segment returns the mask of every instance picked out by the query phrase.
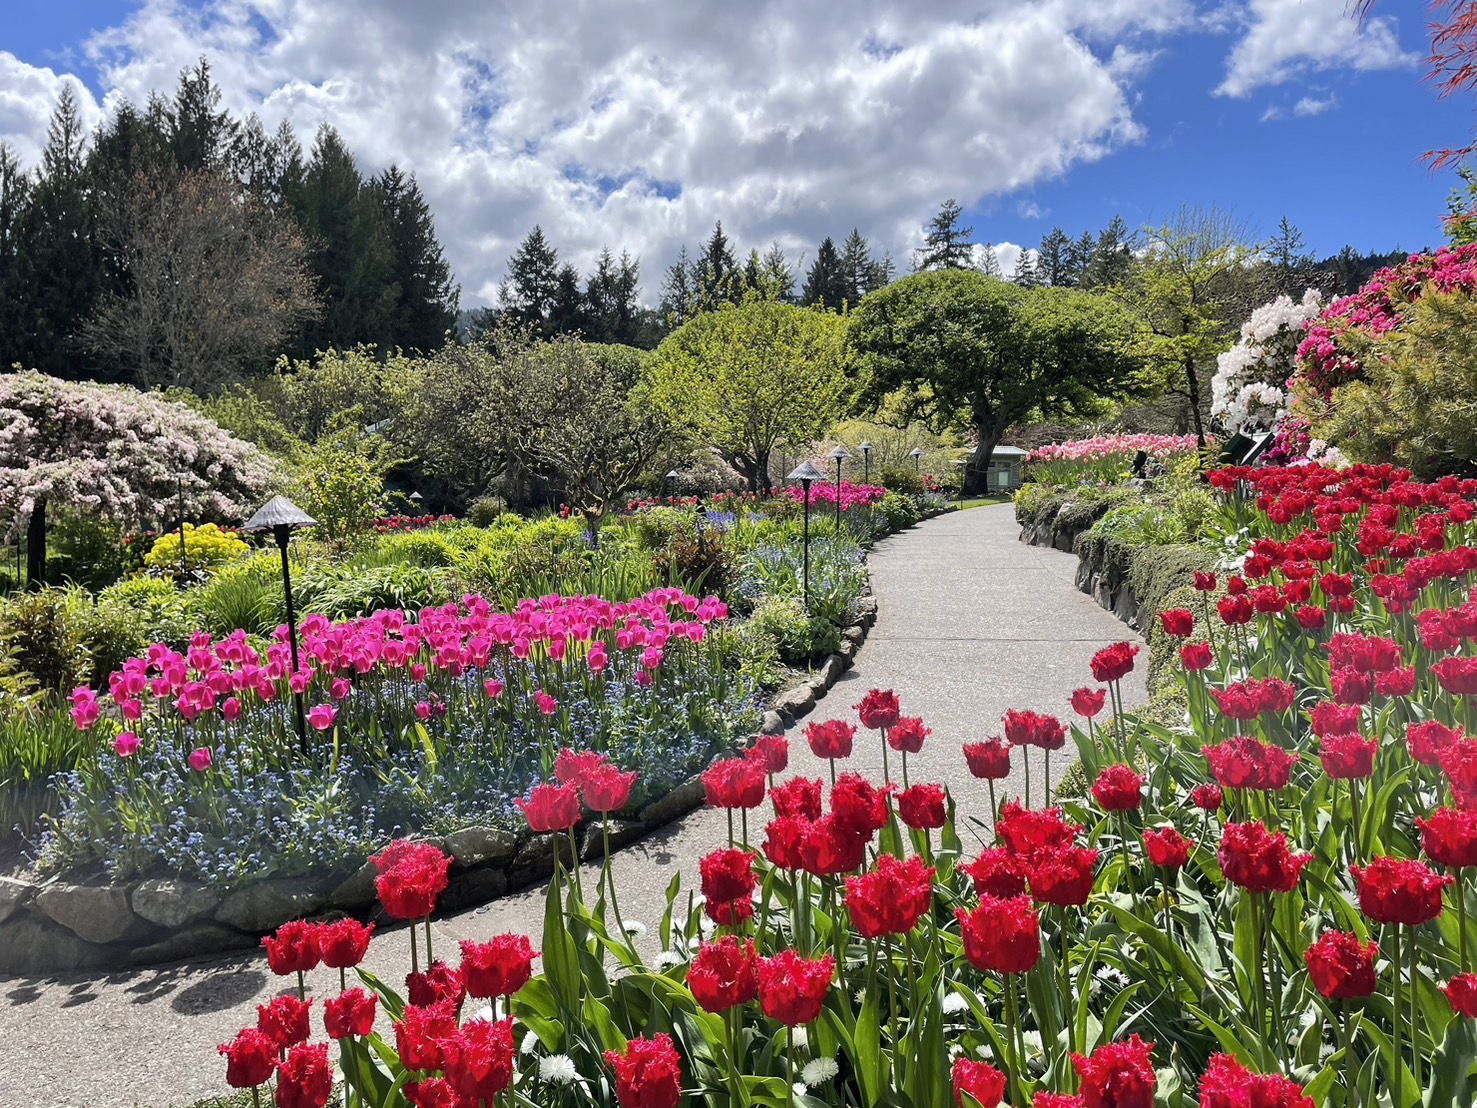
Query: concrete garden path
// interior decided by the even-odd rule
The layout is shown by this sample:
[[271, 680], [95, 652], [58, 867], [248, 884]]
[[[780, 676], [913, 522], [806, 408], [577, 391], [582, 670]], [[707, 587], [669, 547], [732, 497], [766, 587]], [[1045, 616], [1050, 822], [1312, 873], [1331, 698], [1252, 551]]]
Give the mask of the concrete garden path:
[[[1130, 636], [1124, 626], [1073, 587], [1074, 557], [1020, 543], [1010, 504], [942, 516], [880, 543], [869, 562], [880, 614], [856, 664], [807, 719], [855, 718], [853, 707], [870, 687], [895, 688], [907, 714], [921, 715], [934, 732], [920, 754], [909, 758], [912, 781], [948, 783], [964, 817], [986, 813], [989, 803], [964, 766], [959, 744], [999, 733], [999, 717], [1010, 706], [1068, 714], [1068, 693], [1091, 680], [1087, 660], [1099, 647]], [[216, 1045], [255, 1020], [255, 1008], [287, 985], [271, 975], [259, 951], [99, 976], [85, 973], [34, 978], [0, 977], [0, 1106], [149, 1106], [184, 1105], [227, 1091]], [[720, 843], [727, 826], [721, 814], [702, 809], [618, 853], [615, 865], [624, 918], [657, 927], [668, 880], [680, 868], [686, 885], [696, 883], [697, 859]], [[537, 887], [433, 922], [436, 952], [454, 961], [457, 941], [513, 930], [529, 933], [537, 946], [546, 887]], [[406, 930], [395, 926], [376, 936], [366, 965], [388, 982], [401, 980], [408, 968]], [[861, 734], [849, 767], [881, 779], [881, 751], [875, 734]], [[821, 777], [825, 765], [812, 757], [797, 728], [791, 730], [791, 771]], [[321, 968], [310, 975], [310, 989], [320, 996], [337, 994], [337, 972]], [[1143, 702], [1142, 665], [1124, 689], [1129, 705]], [[316, 1039], [321, 1040], [321, 1000], [312, 1011]], [[1034, 765], [1033, 790], [1040, 790], [1040, 760]], [[586, 889], [594, 887], [596, 870], [586, 869]], [[1007, 791], [1020, 792], [1019, 778], [1007, 783]]]

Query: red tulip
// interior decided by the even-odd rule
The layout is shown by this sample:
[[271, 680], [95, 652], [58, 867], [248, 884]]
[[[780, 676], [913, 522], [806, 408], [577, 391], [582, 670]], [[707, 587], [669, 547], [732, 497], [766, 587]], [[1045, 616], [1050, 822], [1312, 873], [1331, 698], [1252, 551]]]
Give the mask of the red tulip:
[[319, 940], [322, 962], [326, 967], [343, 969], [352, 968], [361, 963], [367, 952], [369, 942], [374, 930], [374, 924], [365, 925], [348, 917], [320, 925]]
[[1181, 647], [1179, 653], [1182, 664], [1187, 671], [1194, 672], [1202, 671], [1210, 666], [1216, 658], [1209, 642], [1190, 642]]
[[1094, 881], [1093, 868], [1099, 855], [1097, 848], [1067, 846], [1040, 855], [1028, 865], [1028, 872], [1032, 898], [1039, 902], [1063, 906], [1080, 906], [1085, 904], [1090, 896]]
[[1009, 762], [1010, 748], [1000, 738], [991, 738], [982, 742], [964, 745], [963, 750], [970, 773], [976, 778], [986, 780], [998, 780], [1009, 776]]
[[595, 812], [606, 813], [622, 810], [629, 801], [630, 794], [637, 775], [636, 771], [624, 772], [612, 765], [604, 764], [587, 775], [581, 791], [585, 805]]
[[1224, 876], [1231, 883], [1252, 892], [1289, 892], [1294, 888], [1303, 867], [1311, 858], [1312, 854], [1292, 854], [1283, 832], [1271, 833], [1258, 821], [1243, 823], [1228, 823], [1224, 826], [1222, 839], [1217, 854]]
[[267, 1005], [258, 1005], [258, 1029], [270, 1037], [280, 1049], [286, 1049], [294, 1044], [306, 1041], [311, 1034], [310, 1017], [311, 999], [305, 1002], [292, 995], [281, 995], [271, 999]]
[[1196, 591], [1205, 592], [1215, 591], [1217, 585], [1216, 573], [1193, 571], [1193, 586]]
[[1325, 736], [1322, 740], [1322, 748], [1319, 756], [1325, 771], [1331, 780], [1361, 780], [1371, 776], [1378, 744], [1376, 740], [1364, 740], [1356, 734]]
[[1409, 724], [1407, 728], [1407, 743], [1409, 752], [1413, 760], [1424, 765], [1435, 766], [1439, 764], [1442, 753], [1457, 745], [1462, 739], [1461, 728], [1450, 728], [1434, 720]]
[[429, 1007], [446, 1001], [454, 1010], [459, 1011], [467, 993], [466, 985], [459, 971], [438, 958], [425, 971], [408, 973], [405, 980], [408, 1003], [420, 1007]]
[[523, 988], [532, 976], [532, 960], [540, 954], [533, 950], [526, 935], [506, 932], [480, 944], [470, 940], [462, 940], [460, 944], [462, 953], [461, 975], [469, 995], [480, 999], [513, 995]]
[[1260, 1075], [1248, 1071], [1233, 1055], [1215, 1054], [1200, 1081], [1200, 1108], [1315, 1108], [1313, 1099], [1304, 1095], [1301, 1086], [1279, 1074]]
[[868, 838], [834, 812], [808, 824], [805, 836], [800, 845], [802, 867], [806, 872], [815, 876], [834, 876], [859, 870], [865, 861], [865, 848]]
[[1455, 882], [1453, 877], [1438, 875], [1420, 861], [1381, 856], [1374, 858], [1368, 866], [1351, 866], [1350, 871], [1356, 879], [1359, 906], [1362, 913], [1375, 922], [1415, 925], [1434, 919], [1442, 912], [1442, 889]]
[[887, 729], [896, 725], [900, 718], [900, 706], [896, 692], [873, 689], [866, 694], [861, 702], [854, 706], [858, 712], [862, 725], [870, 729]]
[[1011, 710], [1005, 711], [1002, 721], [1007, 741], [1013, 746], [1033, 746], [1046, 750], [1058, 750], [1065, 745], [1066, 729], [1056, 717], [1027, 710]]
[[769, 795], [777, 817], [798, 816], [808, 820], [820, 818], [822, 810], [823, 785], [821, 780], [794, 777], [770, 789]]
[[766, 776], [763, 766], [745, 758], [730, 758], [715, 761], [701, 776], [705, 791], [706, 802], [711, 806], [726, 809], [752, 809], [762, 803], [765, 794]]
[[902, 717], [887, 732], [886, 742], [893, 750], [915, 754], [919, 752], [924, 741], [931, 732], [929, 728], [925, 727], [921, 718], [913, 717]]
[[698, 1004], [706, 1011], [720, 1013], [734, 1006], [748, 1003], [756, 998], [758, 987], [757, 967], [758, 962], [753, 941], [747, 938], [741, 942], [736, 936], [728, 935], [715, 942], [703, 942], [687, 973], [687, 984]]
[[1288, 784], [1292, 765], [1299, 760], [1298, 756], [1249, 736], [1238, 736], [1215, 746], [1202, 746], [1201, 751], [1208, 760], [1213, 775], [1222, 787], [1275, 791], [1282, 789]]
[[845, 773], [838, 778], [831, 792], [831, 810], [838, 823], [859, 836], [867, 838], [887, 824], [887, 798], [892, 789], [891, 784], [878, 789], [858, 773]]
[[217, 1050], [227, 1058], [226, 1082], [230, 1087], [240, 1089], [254, 1088], [267, 1082], [274, 1073], [280, 1048], [275, 1038], [258, 1028], [247, 1028], [240, 1031], [231, 1043], [220, 1045]]
[[1441, 987], [1441, 991], [1445, 994], [1454, 1013], [1464, 1018], [1477, 1018], [1477, 977], [1470, 973], [1462, 973], [1453, 977], [1447, 985]]
[[1311, 730], [1314, 735], [1321, 738], [1329, 735], [1350, 734], [1357, 732], [1361, 713], [1357, 705], [1341, 705], [1332, 701], [1322, 701], [1314, 707], [1310, 714]]
[[822, 722], [813, 722], [807, 725], [804, 732], [805, 738], [816, 757], [829, 759], [846, 758], [851, 755], [855, 732], [855, 726], [839, 720]]
[[875, 869], [860, 876], [847, 877], [845, 903], [853, 927], [862, 938], [871, 939], [890, 934], [905, 934], [911, 930], [932, 904], [932, 881], [935, 871], [932, 867], [925, 867], [921, 859], [915, 856], [902, 863], [890, 855], [879, 855]]
[[769, 822], [766, 828], [766, 837], [762, 847], [765, 856], [775, 867], [793, 872], [804, 867], [804, 845], [811, 831], [811, 820], [802, 816], [780, 816]]
[[604, 1055], [605, 1060], [616, 1072], [616, 1093], [620, 1108], [675, 1108], [681, 1097], [682, 1076], [679, 1056], [670, 1037], [664, 1033], [658, 1033], [650, 1039], [638, 1036], [629, 1040], [624, 1054], [608, 1050]]
[[1446, 807], [1434, 810], [1429, 818], [1416, 818], [1414, 822], [1421, 832], [1422, 849], [1434, 861], [1453, 868], [1459, 868], [1477, 865], [1477, 812]]
[[398, 840], [370, 859], [379, 871], [375, 884], [380, 901], [389, 915], [399, 919], [419, 919], [432, 913], [437, 895], [446, 888], [450, 859], [432, 844]]
[[747, 851], [729, 848], [714, 851], [700, 859], [701, 889], [705, 900], [704, 909], [706, 916], [722, 926], [733, 926], [752, 917], [753, 907], [751, 897], [756, 887], [756, 878], [752, 870], [754, 855]]
[[375, 1019], [377, 997], [358, 986], [344, 992], [338, 997], [324, 999], [324, 1016], [325, 1030], [330, 1037], [337, 1040], [347, 1037], [361, 1037], [369, 1034], [373, 1027]]
[[447, 1080], [466, 1103], [493, 1104], [499, 1093], [511, 1086], [514, 1067], [514, 1047], [512, 1035], [512, 1016], [496, 1021], [480, 1019], [467, 1021], [443, 1042], [444, 1068]]
[[1160, 612], [1161, 627], [1167, 635], [1178, 638], [1186, 638], [1193, 633], [1194, 623], [1194, 613], [1187, 609], [1168, 609]]
[[1063, 821], [1061, 808], [1038, 810], [1029, 809], [1012, 800], [1005, 803], [995, 828], [997, 837], [1011, 854], [1030, 864], [1039, 858], [1072, 845], [1075, 834], [1082, 827]]
[[982, 895], [979, 906], [971, 912], [956, 908], [966, 959], [977, 969], [990, 972], [1011, 973], [1025, 972], [1035, 965], [1040, 956], [1039, 918], [1028, 897], [1022, 896], [1005, 899]]
[[333, 1092], [333, 1069], [328, 1059], [328, 1047], [327, 1043], [311, 1044], [304, 1043], [293, 1046], [278, 1067], [279, 1078], [274, 1097], [277, 1108], [324, 1108]]
[[443, 1042], [457, 1032], [458, 1018], [456, 1008], [447, 1002], [427, 1007], [421, 1007], [411, 1004], [404, 1008], [401, 1020], [394, 1024], [396, 1047], [401, 1063], [406, 1069], [428, 1071], [444, 1069]]
[[1125, 811], [1136, 810], [1141, 806], [1143, 779], [1127, 765], [1113, 764], [1103, 769], [1091, 787], [1092, 796], [1105, 811]]
[[967, 1108], [998, 1108], [1004, 1096], [1007, 1080], [1006, 1075], [988, 1064], [961, 1057], [954, 1061], [951, 1072], [953, 1092], [956, 1108], [966, 1108], [963, 1098], [965, 1094], [973, 1098]]
[[1100, 650], [1091, 658], [1090, 666], [1094, 679], [1104, 684], [1122, 679], [1134, 668], [1134, 658], [1140, 650], [1139, 646], [1126, 642], [1120, 642]]
[[283, 976], [311, 971], [319, 965], [321, 959], [319, 926], [299, 919], [281, 924], [274, 936], [263, 936], [260, 944], [266, 949], [269, 966], [274, 974]]
[[1104, 706], [1106, 698], [1106, 690], [1083, 687], [1073, 691], [1070, 698], [1071, 707], [1076, 714], [1085, 718], [1091, 718], [1099, 714]]
[[835, 962], [829, 954], [813, 960], [804, 958], [794, 950], [784, 950], [772, 957], [761, 959], [758, 966], [759, 996], [761, 1007], [765, 1015], [791, 1027], [811, 1022], [819, 1016], [833, 977]]
[[1171, 869], [1178, 869], [1187, 864], [1190, 852], [1194, 845], [1194, 839], [1185, 839], [1175, 827], [1170, 826], [1157, 830], [1146, 830], [1143, 835], [1146, 852], [1150, 864]]
[[946, 800], [944, 791], [940, 786], [929, 784], [920, 784], [909, 787], [899, 794], [898, 805], [900, 818], [910, 828], [924, 830], [942, 828], [946, 821]]
[[783, 735], [762, 735], [757, 737], [747, 753], [752, 757], [757, 758], [764, 766], [766, 774], [772, 776], [784, 772], [788, 766], [789, 742]]
[[1101, 1045], [1088, 1057], [1074, 1053], [1071, 1060], [1080, 1080], [1083, 1103], [1094, 1108], [1153, 1108], [1156, 1078], [1151, 1059], [1152, 1043], [1144, 1043], [1135, 1032], [1127, 1040]]
[[1330, 999], [1358, 998], [1373, 995], [1377, 985], [1375, 967], [1378, 946], [1374, 943], [1362, 944], [1354, 933], [1327, 930], [1305, 951], [1304, 956], [1313, 983], [1321, 994]]
[[1191, 790], [1190, 797], [1191, 803], [1196, 807], [1207, 812], [1217, 812], [1223, 804], [1223, 795], [1221, 790], [1217, 785], [1206, 783], [1197, 786]]

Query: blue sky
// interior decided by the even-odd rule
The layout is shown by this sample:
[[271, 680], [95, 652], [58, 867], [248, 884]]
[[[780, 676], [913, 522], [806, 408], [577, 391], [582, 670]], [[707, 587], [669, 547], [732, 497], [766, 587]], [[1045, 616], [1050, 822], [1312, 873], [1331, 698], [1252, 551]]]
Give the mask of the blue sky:
[[741, 13], [715, 0], [588, 0], [579, 19], [562, 14], [573, 4], [522, 6], [461, 0], [409, 5], [400, 0], [7, 0], [0, 35], [0, 136], [33, 161], [60, 82], [80, 80], [91, 120], [103, 118], [107, 96], [141, 99], [203, 53], [209, 55], [231, 110], [291, 121], [306, 144], [322, 122], [338, 127], [371, 172], [393, 161], [418, 174], [470, 304], [490, 300], [514, 245], [537, 221], [568, 260], [588, 269], [602, 245], [641, 256], [648, 299], [680, 243], [696, 246], [717, 218], [744, 249], [778, 241], [803, 262], [824, 234], [844, 236], [853, 225], [904, 263], [924, 221], [947, 196], [961, 199], [979, 240], [996, 242], [1006, 267], [1056, 223], [1072, 234], [1099, 229], [1117, 212], [1133, 227], [1164, 220], [1183, 202], [1229, 208], [1264, 235], [1286, 214], [1320, 257], [1349, 243], [1361, 250], [1416, 249], [1441, 242], [1439, 219], [1455, 176], [1430, 173], [1419, 159], [1424, 149], [1466, 142], [1474, 123], [1471, 101], [1441, 102], [1421, 80], [1426, 40], [1423, 2], [1385, 0], [1362, 31], [1345, 17], [1343, 0], [982, 0], [977, 11], [943, 0], [835, 5], [813, 0], [756, 0]]

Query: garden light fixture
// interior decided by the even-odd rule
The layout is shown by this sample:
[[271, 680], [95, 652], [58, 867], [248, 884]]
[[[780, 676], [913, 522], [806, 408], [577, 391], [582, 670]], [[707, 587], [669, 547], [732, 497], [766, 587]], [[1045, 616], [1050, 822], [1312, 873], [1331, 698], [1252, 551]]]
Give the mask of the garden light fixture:
[[825, 481], [825, 475], [812, 462], [804, 461], [789, 474], [786, 479], [800, 481], [803, 492], [803, 595], [807, 616], [809, 612], [809, 569], [810, 565], [809, 546], [810, 492], [812, 483], [818, 480]]
[[851, 456], [850, 452], [842, 445], [838, 445], [827, 455], [836, 462], [836, 477], [835, 481], [836, 493], [836, 521], [838, 532], [840, 528], [842, 504], [841, 489], [841, 474], [843, 461]]
[[869, 441], [863, 441], [858, 448], [863, 452], [864, 462], [864, 484], [870, 484], [870, 454], [873, 448], [873, 444]]
[[915, 465], [915, 477], [919, 472], [919, 465], [923, 452], [920, 447], [915, 447], [910, 453]]
[[[281, 553], [284, 590], [292, 675], [296, 675], [299, 670], [295, 617], [292, 595], [288, 551], [291, 532], [295, 529], [315, 526], [318, 522], [305, 513], [286, 497], [277, 496], [260, 509], [244, 524], [243, 530], [250, 532], [270, 531], [274, 534]], [[306, 756], [307, 752], [306, 726], [302, 692], [294, 692], [296, 724], [301, 752]]]
[[965, 487], [967, 476], [969, 461], [968, 457], [964, 457], [956, 460], [954, 464], [960, 468], [960, 482], [958, 498], [959, 508], [963, 508], [965, 493]]

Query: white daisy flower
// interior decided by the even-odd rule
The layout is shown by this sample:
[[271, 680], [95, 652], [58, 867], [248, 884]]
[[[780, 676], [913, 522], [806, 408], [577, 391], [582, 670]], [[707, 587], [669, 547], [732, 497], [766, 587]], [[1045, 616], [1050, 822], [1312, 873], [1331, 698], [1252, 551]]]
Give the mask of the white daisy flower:
[[808, 1089], [805, 1083], [797, 1081], [792, 1088], [795, 1096], [800, 1097], [805, 1097], [808, 1093]]
[[976, 1053], [981, 1059], [988, 1060], [992, 1059], [993, 1053], [989, 1046], [982, 1044], [976, 1048]]
[[960, 994], [956, 992], [948, 992], [943, 999], [941, 1007], [944, 1014], [954, 1014], [964, 1011], [968, 1006], [966, 999]]
[[718, 926], [711, 920], [705, 916], [700, 919], [700, 930], [701, 936], [705, 939], [711, 939], [716, 932]]
[[529, 1031], [525, 1035], [520, 1045], [520, 1053], [525, 1055], [534, 1054], [541, 1045], [541, 1040], [535, 1031]]
[[574, 1061], [568, 1056], [561, 1053], [539, 1059], [539, 1076], [541, 1080], [554, 1084], [564, 1085], [574, 1083], [579, 1077]]
[[624, 927], [625, 933], [629, 936], [634, 937], [638, 937], [645, 934], [647, 929], [645, 924], [639, 921], [632, 920], [625, 922]]
[[859, 1006], [864, 1003], [866, 992], [865, 988], [860, 988], [855, 991], [853, 999], [855, 1004]]
[[658, 953], [654, 959], [654, 967], [659, 970], [672, 968], [683, 964], [686, 960], [683, 956], [672, 950], [665, 950]]
[[801, 1076], [804, 1083], [808, 1086], [813, 1086], [825, 1083], [839, 1074], [839, 1066], [835, 1059], [828, 1057], [818, 1057], [806, 1063], [802, 1069]]
[[963, 1047], [957, 1043], [949, 1045], [948, 1052], [948, 1057], [951, 1062], [959, 1057], [963, 1054]]
[[808, 1044], [808, 1032], [806, 1028], [799, 1026], [790, 1029], [790, 1044], [797, 1049], [804, 1049]]

